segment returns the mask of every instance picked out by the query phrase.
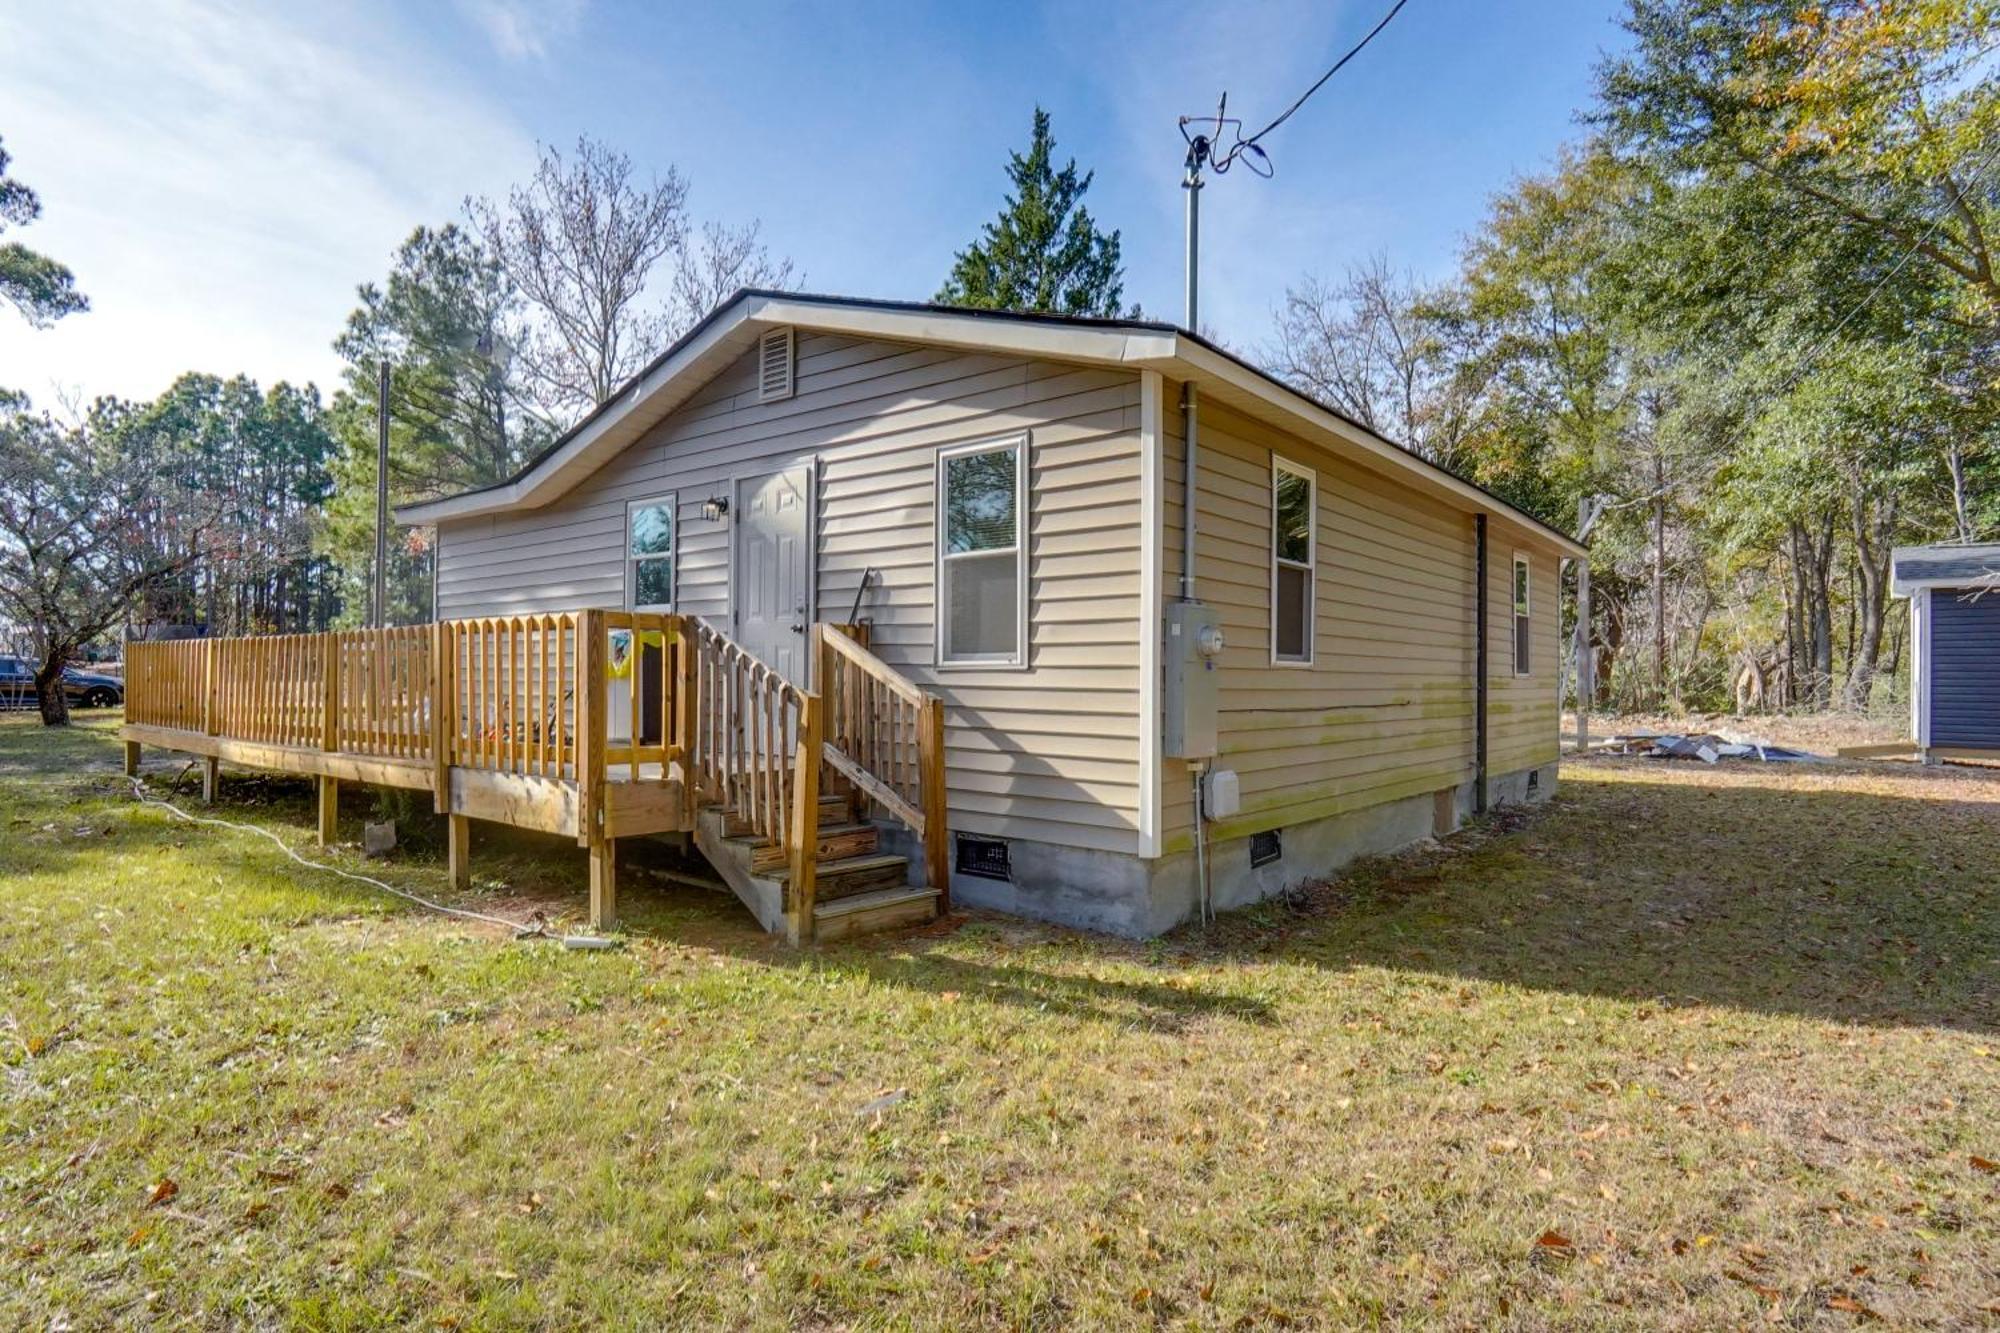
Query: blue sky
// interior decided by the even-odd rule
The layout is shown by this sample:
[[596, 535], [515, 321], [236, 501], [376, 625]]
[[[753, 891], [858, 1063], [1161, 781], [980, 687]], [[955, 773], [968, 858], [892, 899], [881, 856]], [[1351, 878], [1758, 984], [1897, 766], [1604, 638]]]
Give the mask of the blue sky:
[[[691, 179], [694, 214], [735, 223], [761, 218], [772, 250], [793, 258], [813, 291], [924, 299], [1001, 199], [1005, 153], [1023, 144], [1036, 102], [1052, 111], [1060, 151], [1097, 172], [1088, 203], [1103, 225], [1123, 231], [1129, 301], [1178, 319], [1182, 235], [1178, 114], [1211, 111], [1219, 92], [1253, 125], [1277, 112], [1378, 19], [1388, 0], [1276, 0], [1263, 4], [642, 4], [595, 0], [462, 0], [403, 7], [372, 0], [316, 8], [229, 0], [109, 0], [93, 5], [0, 4], [0, 48], [11, 52], [0, 92], [0, 132], [19, 176], [43, 195], [44, 219], [15, 237], [70, 263], [96, 308], [43, 333], [0, 317], [0, 382], [48, 402], [106, 392], [150, 397], [186, 368], [331, 384], [339, 366], [329, 347], [362, 281], [378, 277], [411, 226], [454, 218], [465, 193], [498, 193], [531, 170], [537, 139], [565, 143], [584, 131], [622, 147], [645, 167], [677, 166]], [[1575, 137], [1598, 59], [1619, 45], [1621, 0], [1413, 0], [1378, 40], [1267, 141], [1278, 169], [1272, 181], [1234, 172], [1205, 191], [1203, 322], [1242, 350], [1264, 341], [1287, 284], [1379, 255], [1425, 279], [1446, 275], [1491, 195]]]

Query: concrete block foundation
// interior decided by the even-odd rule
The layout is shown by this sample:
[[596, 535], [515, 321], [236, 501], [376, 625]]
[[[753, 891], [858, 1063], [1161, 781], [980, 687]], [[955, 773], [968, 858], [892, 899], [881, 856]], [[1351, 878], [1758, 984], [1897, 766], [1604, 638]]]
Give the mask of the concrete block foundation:
[[[1010, 840], [1011, 882], [954, 873], [950, 889], [955, 903], [1142, 939], [1161, 934], [1197, 915], [1197, 864], [1192, 850], [1154, 859], [1022, 840]], [[1456, 829], [1473, 814], [1473, 782], [1281, 828], [1282, 856], [1261, 866], [1251, 866], [1251, 837], [1214, 842], [1209, 849], [1215, 906], [1219, 911], [1243, 907], [1332, 874], [1359, 857], [1389, 852]], [[1542, 802], [1554, 795], [1558, 765], [1554, 763], [1488, 778], [1489, 806]]]

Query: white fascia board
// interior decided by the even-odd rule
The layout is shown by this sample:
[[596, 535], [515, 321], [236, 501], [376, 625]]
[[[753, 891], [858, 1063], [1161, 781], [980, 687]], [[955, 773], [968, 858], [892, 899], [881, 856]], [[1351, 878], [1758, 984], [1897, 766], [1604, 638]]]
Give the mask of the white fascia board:
[[1273, 409], [1301, 418], [1387, 464], [1392, 472], [1410, 475], [1421, 484], [1442, 491], [1475, 510], [1506, 519], [1556, 546], [1566, 557], [1587, 558], [1588, 548], [1451, 474], [1428, 465], [1404, 449], [1196, 342], [1178, 338], [1177, 360], [1200, 374], [1217, 379], [1270, 405]]
[[1934, 589], [1962, 589], [1984, 587], [2000, 589], [2000, 574], [1976, 577], [1961, 576], [1944, 578], [1907, 579], [1892, 579], [1891, 594], [1900, 597], [1913, 597], [1920, 591]]
[[1027, 321], [1011, 323], [985, 315], [885, 309], [860, 304], [848, 306], [759, 295], [747, 298], [643, 378], [635, 381], [554, 454], [511, 483], [485, 490], [397, 508], [396, 519], [401, 524], [422, 524], [548, 504], [573, 487], [565, 478], [578, 469], [586, 473], [632, 442], [621, 436], [641, 404], [695, 364], [743, 325], [798, 328], [975, 350], [1107, 365], [1171, 362], [1176, 339], [1170, 332], [1107, 329]]
[[1172, 357], [1176, 336], [1164, 331], [1110, 329], [1027, 320], [1012, 322], [986, 314], [881, 309], [864, 305], [843, 306], [820, 302], [766, 298], [756, 317], [765, 323], [975, 350], [1105, 364], [1155, 361]]
[[543, 459], [530, 471], [504, 485], [397, 508], [396, 521], [407, 526], [470, 517], [511, 509], [534, 508], [551, 502], [572, 488], [561, 480], [575, 468], [587, 473], [632, 442], [621, 437], [644, 402], [712, 351], [744, 323], [755, 318], [760, 300], [744, 300], [736, 310], [724, 314], [668, 359], [632, 381], [554, 453]]

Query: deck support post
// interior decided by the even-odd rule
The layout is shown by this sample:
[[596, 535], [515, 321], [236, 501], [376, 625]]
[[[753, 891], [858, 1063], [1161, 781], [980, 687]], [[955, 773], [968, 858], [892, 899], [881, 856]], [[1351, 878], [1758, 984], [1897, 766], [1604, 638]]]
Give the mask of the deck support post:
[[601, 930], [613, 927], [617, 921], [616, 862], [616, 841], [597, 830], [589, 844], [589, 877], [590, 917], [592, 928]]
[[[794, 945], [812, 941], [815, 925], [819, 784], [824, 735], [823, 694], [802, 694], [793, 777], [794, 782], [788, 893], [788, 933]], [[810, 649], [817, 655], [824, 626], [814, 624]]]
[[214, 756], [205, 756], [201, 758], [202, 770], [202, 799], [205, 804], [212, 804], [216, 801], [219, 785], [219, 759]]
[[322, 848], [333, 846], [337, 839], [339, 781], [335, 777], [323, 775], [318, 778], [317, 844]]
[[127, 740], [123, 744], [123, 770], [126, 777], [134, 777], [138, 775], [140, 764], [142, 747], [140, 742]]
[[605, 613], [600, 610], [586, 610], [578, 622], [578, 691], [580, 759], [577, 766], [578, 788], [579, 841], [589, 849], [590, 920], [594, 929], [607, 929], [616, 924], [615, 842], [607, 834], [605, 814], [607, 797], [606, 754], [608, 742], [608, 672]]
[[464, 892], [470, 888], [469, 841], [470, 817], [458, 814], [447, 814], [447, 863], [449, 883], [453, 891]]
[[949, 880], [951, 860], [949, 841], [945, 773], [943, 701], [927, 695], [920, 711], [919, 751], [924, 828], [923, 847], [928, 886], [937, 891], [940, 913], [949, 909]]

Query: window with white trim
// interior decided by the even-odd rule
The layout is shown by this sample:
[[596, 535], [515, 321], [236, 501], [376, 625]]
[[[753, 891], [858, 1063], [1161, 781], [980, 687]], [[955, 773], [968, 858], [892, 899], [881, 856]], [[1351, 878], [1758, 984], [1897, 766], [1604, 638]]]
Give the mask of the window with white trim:
[[937, 468], [937, 583], [938, 661], [942, 664], [1020, 665], [1025, 661], [1026, 577], [1023, 517], [1026, 506], [1026, 437], [940, 450]]
[[628, 605], [634, 609], [671, 610], [674, 604], [675, 572], [676, 500], [674, 495], [627, 503], [627, 527], [626, 584]]
[[1513, 663], [1515, 676], [1531, 675], [1531, 571], [1528, 557], [1517, 553], [1513, 558]]
[[1316, 546], [1316, 480], [1313, 471], [1273, 455], [1272, 466], [1272, 561], [1271, 652], [1274, 663], [1304, 665], [1313, 662]]

